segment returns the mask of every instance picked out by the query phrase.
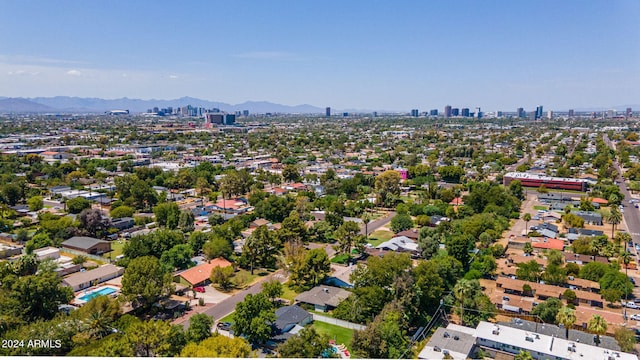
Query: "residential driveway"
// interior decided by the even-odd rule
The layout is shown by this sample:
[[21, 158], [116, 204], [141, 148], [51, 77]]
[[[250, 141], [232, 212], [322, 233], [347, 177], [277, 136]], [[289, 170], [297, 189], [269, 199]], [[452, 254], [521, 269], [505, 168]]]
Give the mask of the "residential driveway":
[[217, 304], [230, 297], [232, 295], [221, 292], [210, 285], [208, 285], [204, 287], [205, 289], [205, 293], [196, 293], [198, 298], [205, 298], [205, 304]]

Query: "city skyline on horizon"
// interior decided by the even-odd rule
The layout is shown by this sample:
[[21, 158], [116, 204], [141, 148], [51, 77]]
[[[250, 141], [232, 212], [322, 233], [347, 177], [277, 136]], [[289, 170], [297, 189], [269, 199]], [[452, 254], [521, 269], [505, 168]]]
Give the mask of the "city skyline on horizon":
[[[172, 99], [186, 96], [234, 104], [250, 101], [265, 101], [288, 105], [309, 104], [319, 107], [396, 111], [443, 109], [445, 105], [461, 108], [511, 112], [522, 106], [527, 111], [541, 105], [553, 111], [589, 108], [607, 109], [637, 104], [640, 94], [640, 25], [623, 19], [640, 16], [640, 3], [624, 0], [607, 3], [561, 2], [545, 1], [516, 3], [501, 1], [487, 4], [464, 0], [444, 3], [368, 1], [305, 3], [284, 0], [265, 3], [250, 1], [238, 3], [190, 1], [180, 7], [170, 2], [94, 3], [26, 1], [22, 2], [0, 1], [4, 10], [0, 15], [0, 38], [4, 46], [0, 54], [0, 96], [24, 98], [62, 96], [107, 98]], [[55, 19], [55, 28], [47, 25]], [[218, 15], [204, 18], [199, 14]], [[30, 18], [29, 27], [22, 21]]]

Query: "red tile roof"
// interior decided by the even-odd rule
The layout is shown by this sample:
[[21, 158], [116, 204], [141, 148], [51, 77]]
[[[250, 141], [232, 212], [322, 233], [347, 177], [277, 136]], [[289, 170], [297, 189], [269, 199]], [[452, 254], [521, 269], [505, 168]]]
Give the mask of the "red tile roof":
[[179, 274], [180, 278], [181, 277], [193, 286], [201, 283], [206, 281], [210, 276], [212, 270], [216, 267], [225, 267], [230, 266], [233, 264], [225, 259], [221, 257], [211, 260], [207, 263], [201, 264], [185, 271]]

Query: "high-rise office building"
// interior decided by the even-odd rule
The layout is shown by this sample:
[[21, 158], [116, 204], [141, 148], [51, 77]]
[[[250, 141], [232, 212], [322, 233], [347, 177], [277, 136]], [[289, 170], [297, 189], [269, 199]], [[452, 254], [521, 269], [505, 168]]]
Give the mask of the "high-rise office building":
[[411, 112], [411, 116], [414, 117], [418, 117], [419, 115], [419, 110], [417, 109], [412, 109]]
[[438, 116], [438, 110], [436, 109], [432, 109], [429, 114], [431, 115], [429, 116]]
[[331, 109], [330, 107], [326, 107], [325, 111], [325, 115], [326, 117], [330, 117], [331, 115]]
[[547, 115], [547, 119], [552, 119], [553, 117], [553, 112], [552, 110], [548, 110]]
[[250, 110], [243, 110], [242, 113], [243, 117], [248, 117], [250, 112], [248, 111]]
[[631, 118], [632, 116], [632, 108], [628, 107], [627, 109], [626, 107], [626, 110], [625, 114], [627, 118]]
[[573, 116], [574, 118], [574, 109], [570, 109], [568, 112], [568, 117], [572, 118]]
[[503, 117], [503, 111], [497, 111], [496, 114], [497, 117], [499, 118]]
[[468, 117], [470, 116], [470, 112], [469, 108], [462, 108], [461, 111], [461, 116], [464, 117]]
[[206, 116], [206, 121], [207, 125], [216, 124], [220, 125], [224, 123], [224, 116], [223, 114], [215, 113], [207, 113]]
[[447, 118], [451, 117], [451, 113], [452, 107], [450, 105], [446, 105], [448, 106], [445, 106], [444, 111], [444, 116]]
[[451, 113], [453, 117], [455, 117], [459, 116], [459, 109], [457, 108], [452, 108], [452, 112]]
[[613, 118], [615, 116], [616, 112], [615, 110], [611, 109], [607, 111], [606, 116], [606, 117], [611, 118]]
[[541, 105], [536, 108], [535, 119], [541, 119], [543, 115], [543, 106]]
[[526, 116], [524, 109], [521, 107], [519, 108], [517, 108], [517, 117], [520, 118], [525, 118]]
[[476, 110], [476, 118], [480, 119], [482, 118], [484, 113], [482, 112], [480, 107], [477, 107]]
[[235, 114], [225, 114], [224, 117], [224, 125], [233, 125], [235, 124], [236, 116]]

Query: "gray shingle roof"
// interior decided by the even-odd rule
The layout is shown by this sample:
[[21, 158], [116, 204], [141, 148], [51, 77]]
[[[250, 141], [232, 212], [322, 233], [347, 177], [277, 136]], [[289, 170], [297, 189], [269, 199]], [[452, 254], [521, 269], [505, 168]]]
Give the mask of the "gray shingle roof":
[[81, 236], [75, 236], [63, 242], [62, 243], [62, 247], [67, 246], [77, 248], [85, 249], [89, 249], [94, 246], [101, 243], [108, 243], [108, 241], [104, 241], [96, 238]]

